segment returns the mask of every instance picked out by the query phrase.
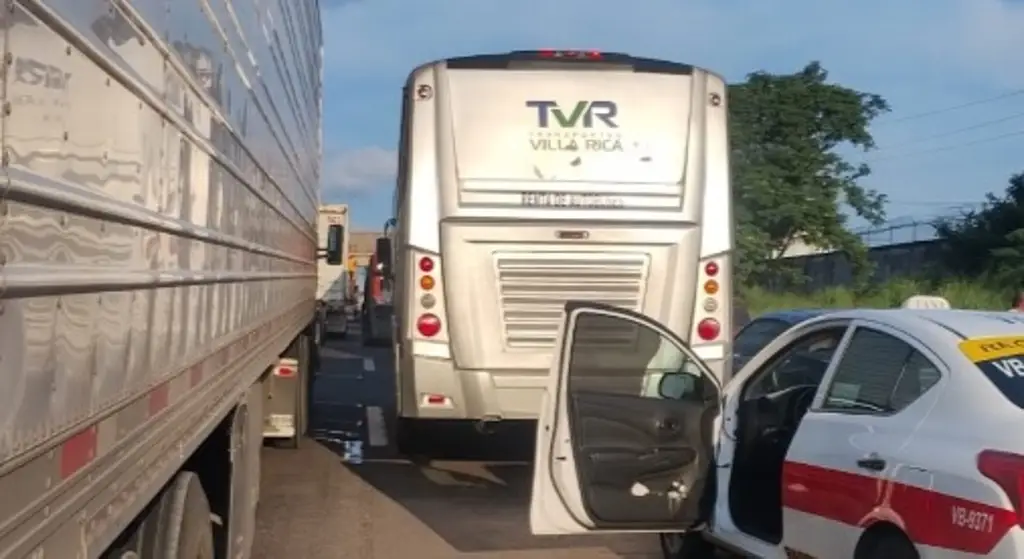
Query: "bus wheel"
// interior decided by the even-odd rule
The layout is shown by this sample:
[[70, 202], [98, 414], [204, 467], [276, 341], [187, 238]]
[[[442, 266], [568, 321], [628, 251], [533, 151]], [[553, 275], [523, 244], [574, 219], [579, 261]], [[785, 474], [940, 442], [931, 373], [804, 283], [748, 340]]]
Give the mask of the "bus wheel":
[[163, 492], [144, 518], [140, 531], [141, 540], [138, 548], [138, 557], [148, 559], [214, 559], [214, 544], [210, 506], [198, 476], [191, 472], [185, 471], [179, 473], [168, 487]]
[[415, 421], [406, 418], [398, 417], [395, 423], [395, 438], [397, 450], [401, 456], [408, 457], [414, 457], [422, 453], [422, 442], [418, 436]]
[[663, 559], [701, 559], [714, 557], [716, 551], [713, 545], [702, 537], [699, 532], [688, 532], [684, 533], [659, 533]]

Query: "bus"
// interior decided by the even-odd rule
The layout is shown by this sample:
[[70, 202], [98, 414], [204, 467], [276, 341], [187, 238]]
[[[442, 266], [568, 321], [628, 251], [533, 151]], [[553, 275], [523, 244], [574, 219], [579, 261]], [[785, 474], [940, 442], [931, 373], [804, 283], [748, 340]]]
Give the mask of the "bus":
[[565, 305], [570, 299], [600, 302], [644, 313], [674, 329], [723, 380], [730, 373], [733, 234], [725, 80], [710, 71], [686, 64], [604, 52], [543, 50], [467, 56], [431, 62], [413, 69], [403, 89], [397, 186], [386, 234], [377, 240], [377, 255], [393, 294], [393, 332], [398, 394], [398, 446], [438, 420], [470, 420], [485, 429], [495, 421], [537, 418]]

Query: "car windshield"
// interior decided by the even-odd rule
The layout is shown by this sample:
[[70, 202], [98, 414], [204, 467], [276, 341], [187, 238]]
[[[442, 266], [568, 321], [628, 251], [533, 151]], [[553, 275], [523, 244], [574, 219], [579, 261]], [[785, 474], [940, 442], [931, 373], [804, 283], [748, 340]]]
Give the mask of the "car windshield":
[[790, 324], [781, 320], [770, 318], [760, 318], [753, 321], [740, 331], [734, 342], [734, 351], [737, 357], [744, 360], [750, 359], [779, 335], [790, 327]]

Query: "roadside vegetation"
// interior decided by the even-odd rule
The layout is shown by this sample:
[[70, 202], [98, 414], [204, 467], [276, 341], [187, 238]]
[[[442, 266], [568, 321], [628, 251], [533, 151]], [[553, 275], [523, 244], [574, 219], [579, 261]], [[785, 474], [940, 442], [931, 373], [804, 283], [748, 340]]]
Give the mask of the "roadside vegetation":
[[789, 309], [830, 308], [896, 308], [911, 295], [937, 295], [946, 298], [954, 308], [986, 310], [1004, 310], [1009, 307], [1012, 290], [1001, 290], [989, 287], [978, 281], [954, 280], [936, 283], [906, 279], [888, 282], [861, 291], [844, 287], [835, 287], [809, 293], [787, 292], [774, 292], [756, 287], [743, 290], [742, 297], [751, 315], [755, 316], [766, 312]]
[[[942, 256], [911, 276], [877, 283], [865, 244], [848, 226], [853, 217], [874, 225], [885, 221], [886, 196], [860, 184], [872, 169], [858, 155], [876, 149], [870, 130], [875, 121], [884, 121], [891, 107], [883, 97], [832, 82], [826, 69], [815, 61], [792, 73], [755, 72], [728, 87], [737, 245], [736, 284], [751, 314], [790, 308], [894, 307], [913, 294], [943, 295], [956, 308], [1007, 310], [1014, 290], [1024, 291], [1024, 172], [1011, 176], [1002, 194], [988, 193], [980, 207], [935, 224]], [[853, 267], [851, 284], [811, 291], [808, 280], [786, 255], [787, 249], [798, 243], [840, 251]]]

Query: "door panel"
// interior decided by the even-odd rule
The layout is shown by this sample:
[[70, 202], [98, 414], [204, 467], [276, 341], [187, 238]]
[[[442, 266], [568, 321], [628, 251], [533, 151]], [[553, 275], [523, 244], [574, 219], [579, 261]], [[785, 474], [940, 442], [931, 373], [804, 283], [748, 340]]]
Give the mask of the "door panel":
[[704, 425], [704, 404], [588, 392], [573, 394], [571, 405], [574, 428], [576, 461], [585, 505], [594, 519], [602, 523], [687, 521], [695, 518], [699, 512], [683, 505], [696, 503], [681, 498], [691, 491], [703, 489], [704, 473], [699, 460], [708, 456], [699, 449], [710, 443], [704, 435], [710, 426]]
[[[685, 531], [703, 517], [702, 498], [708, 476], [712, 475], [713, 423], [719, 411], [720, 386], [716, 378], [685, 344], [659, 324], [639, 314], [605, 305], [569, 302], [558, 338], [559, 358], [555, 359], [538, 427], [536, 463], [531, 508], [531, 530], [536, 534], [562, 534], [598, 531]], [[652, 374], [662, 379], [654, 393], [644, 388]]]

